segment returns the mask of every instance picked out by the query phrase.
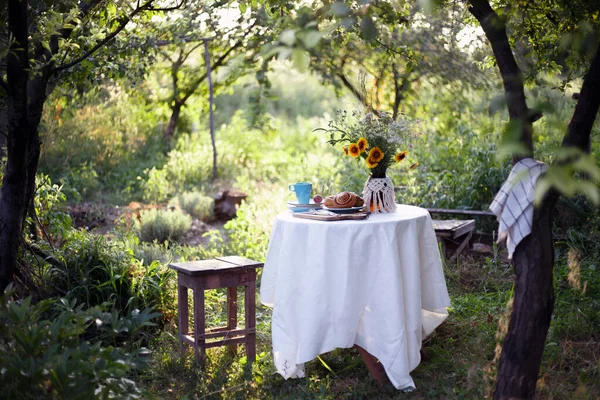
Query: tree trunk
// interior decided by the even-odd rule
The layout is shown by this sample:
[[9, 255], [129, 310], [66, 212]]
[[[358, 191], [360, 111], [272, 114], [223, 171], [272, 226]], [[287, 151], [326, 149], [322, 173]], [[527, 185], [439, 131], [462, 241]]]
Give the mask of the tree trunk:
[[8, 130], [7, 113], [7, 109], [6, 98], [1, 100], [0, 101], [0, 158], [3, 158], [5, 155], [5, 151], [6, 139]]
[[211, 139], [212, 146], [213, 150], [213, 160], [212, 181], [214, 182], [217, 178], [217, 152], [215, 140], [213, 106], [214, 108], [213, 93], [213, 86], [211, 74], [210, 56], [208, 43], [208, 39], [203, 39], [204, 43], [205, 53], [204, 53], [206, 68], [207, 66], [207, 73], [206, 75], [208, 80], [209, 94], [209, 128]]
[[174, 106], [171, 108], [172, 112], [165, 134], [165, 138], [169, 147], [170, 147], [174, 137], [181, 110], [182, 106], [181, 102], [175, 102]]
[[513, 54], [508, 38], [505, 24], [491, 7], [487, 0], [470, 0], [469, 12], [476, 17], [491, 45], [503, 82], [509, 116], [511, 122], [519, 124], [520, 136], [517, 140], [524, 145], [527, 152], [514, 158], [514, 162], [524, 157], [533, 157], [532, 122], [529, 109], [526, 103], [522, 73]]
[[494, 399], [531, 399], [535, 397], [536, 385], [554, 304], [553, 279], [554, 251], [552, 236], [552, 211], [556, 200], [548, 198], [541, 207], [535, 210], [532, 226], [532, 233], [520, 242], [515, 251], [513, 262], [516, 275], [513, 308], [509, 324], [508, 332], [505, 338], [498, 369], [496, 388]]
[[29, 79], [29, 57], [27, 52], [28, 44], [28, 26], [27, 3], [19, 0], [10, 0], [8, 4], [8, 29], [14, 40], [11, 44], [7, 62], [8, 106], [7, 111], [8, 127], [7, 150], [7, 162], [2, 183], [0, 202], [0, 292], [3, 292], [10, 282], [15, 271], [24, 215], [27, 208], [25, 197], [26, 187], [23, 183], [27, 181], [27, 149], [29, 145], [29, 127], [27, 115], [27, 86]]

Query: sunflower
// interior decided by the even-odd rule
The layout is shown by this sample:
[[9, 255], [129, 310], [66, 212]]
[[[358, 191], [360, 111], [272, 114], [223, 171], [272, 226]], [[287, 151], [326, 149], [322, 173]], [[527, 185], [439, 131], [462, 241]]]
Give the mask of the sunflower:
[[378, 162], [374, 162], [369, 156], [366, 160], [366, 164], [369, 169], [372, 169], [378, 166]]
[[397, 153], [394, 158], [397, 163], [401, 162], [402, 160], [406, 158], [407, 154], [407, 151], [402, 151], [404, 152]]
[[383, 160], [383, 159], [385, 155], [382, 150], [378, 147], [375, 147], [370, 150], [368, 159], [369, 157], [373, 163], [377, 163]]
[[417, 168], [419, 164], [420, 163], [416, 162], [412, 164], [409, 168], [411, 170]]
[[368, 142], [366, 138], [362, 137], [357, 141], [358, 148], [359, 146], [360, 153], [364, 152], [368, 146]]
[[355, 143], [353, 143], [349, 145], [348, 148], [349, 155], [353, 157], [354, 158], [358, 157], [360, 154], [361, 153], [359, 148], [357, 144]]
[[349, 152], [348, 150], [348, 146], [344, 146], [343, 149], [345, 156], [348, 156]]

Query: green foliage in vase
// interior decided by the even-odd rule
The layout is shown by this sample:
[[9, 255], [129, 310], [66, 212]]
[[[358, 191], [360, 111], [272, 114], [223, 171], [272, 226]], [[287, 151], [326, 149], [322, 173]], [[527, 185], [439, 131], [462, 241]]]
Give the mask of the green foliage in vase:
[[402, 116], [395, 119], [390, 114], [383, 112], [362, 114], [358, 112], [354, 112], [350, 121], [346, 111], [339, 111], [326, 129], [319, 129], [329, 133], [330, 137], [327, 143], [334, 145], [341, 143], [347, 145], [342, 148], [345, 155], [358, 159], [363, 159], [373, 178], [385, 178], [387, 169], [395, 163], [399, 163], [406, 159], [409, 150], [413, 147], [411, 143], [418, 136], [414, 133], [413, 122]]

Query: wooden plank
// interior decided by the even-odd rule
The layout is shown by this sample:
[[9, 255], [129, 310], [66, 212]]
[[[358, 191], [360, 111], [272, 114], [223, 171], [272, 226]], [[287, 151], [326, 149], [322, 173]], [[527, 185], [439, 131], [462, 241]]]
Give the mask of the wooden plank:
[[465, 220], [463, 224], [454, 229], [453, 234], [453, 238], [459, 238], [464, 235], [468, 233], [471, 233], [475, 228], [475, 220]]
[[493, 213], [488, 211], [470, 210], [445, 209], [434, 208], [425, 208], [431, 214], [436, 214], [471, 215], [478, 216], [493, 217], [497, 216]]
[[[227, 320], [228, 318], [227, 327], [229, 328], [229, 332], [235, 336], [234, 332], [238, 331], [237, 330], [237, 313], [238, 309], [237, 304], [237, 287], [227, 287]], [[237, 345], [230, 345], [230, 350], [237, 354]]]
[[233, 338], [229, 339], [225, 339], [218, 341], [212, 342], [208, 342], [204, 344], [204, 348], [209, 348], [221, 346], [226, 345], [234, 345], [245, 343], [247, 344], [247, 339], [248, 341], [249, 336], [245, 336], [247, 337]]
[[475, 220], [432, 220], [432, 223], [437, 236], [440, 237], [445, 237], [456, 238], [461, 236], [470, 231], [474, 230], [475, 226]]
[[216, 260], [205, 260], [176, 263], [170, 263], [169, 267], [183, 274], [193, 276], [208, 275], [228, 271], [241, 271], [244, 269], [236, 264], [214, 259]]
[[196, 360], [200, 366], [204, 366], [206, 356], [204, 344], [205, 344], [205, 340], [200, 338], [205, 332], [205, 314], [204, 289], [200, 284], [199, 287], [195, 287], [193, 291], [194, 309], [194, 327], [195, 345], [194, 343]]
[[[227, 338], [222, 340], [211, 342], [204, 342], [202, 350], [209, 348], [225, 345], [236, 345], [242, 343], [246, 343], [246, 337], [238, 337], [234, 338]], [[191, 335], [181, 335], [180, 333], [179, 338], [182, 342], [187, 344], [193, 347], [195, 343], [195, 338]]]
[[464, 235], [464, 240], [463, 238], [462, 242], [456, 250], [450, 259], [452, 261], [453, 261], [457, 258], [460, 253], [468, 244], [472, 236], [472, 231], [469, 231], [467, 235]]
[[198, 335], [198, 339], [211, 339], [221, 337], [229, 338], [228, 337], [244, 336], [249, 334], [256, 333], [256, 328], [244, 328], [242, 329], [226, 330], [214, 332], [206, 333], [202, 335]]
[[[189, 320], [188, 297], [188, 288], [182, 285], [178, 285], [178, 314], [179, 330], [181, 334], [186, 335], [189, 331]], [[180, 344], [180, 349], [183, 354], [183, 343]]]
[[[246, 328], [255, 331], [256, 323], [255, 303], [256, 301], [255, 297], [256, 283], [255, 279], [247, 283], [245, 290], [245, 312]], [[247, 334], [246, 349], [246, 354], [248, 362], [254, 362], [256, 358], [256, 333]]]
[[239, 256], [228, 256], [224, 257], [216, 257], [216, 259], [222, 261], [239, 266], [246, 268], [262, 268], [264, 265], [264, 263]]

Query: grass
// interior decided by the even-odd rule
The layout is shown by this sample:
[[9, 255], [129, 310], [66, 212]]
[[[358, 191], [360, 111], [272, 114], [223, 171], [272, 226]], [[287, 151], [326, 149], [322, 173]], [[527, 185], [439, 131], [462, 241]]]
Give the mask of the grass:
[[[411, 393], [400, 393], [390, 385], [380, 387], [374, 382], [355, 349], [338, 349], [306, 364], [306, 378], [285, 380], [275, 372], [271, 354], [270, 309], [259, 305], [257, 311], [257, 361], [251, 368], [247, 365], [242, 345], [237, 355], [233, 355], [224, 348], [209, 349], [206, 370], [195, 369], [192, 352], [188, 350], [184, 357], [180, 356], [175, 324], [171, 326], [154, 340], [154, 367], [138, 378], [153, 398], [179, 399], [257, 398], [302, 399], [478, 399], [489, 397], [493, 392], [497, 362], [496, 350], [498, 335], [507, 319], [506, 309], [512, 293], [512, 269], [506, 264], [495, 265], [478, 254], [459, 258], [458, 264], [447, 264], [448, 287], [452, 301], [449, 318], [423, 343], [421, 364], [411, 373], [418, 389]], [[538, 384], [538, 399], [596, 399], [600, 393], [598, 357], [600, 348], [599, 338], [598, 303], [579, 292], [574, 292], [567, 282], [568, 266], [561, 257], [557, 263], [557, 303]], [[212, 294], [211, 324], [225, 317], [224, 299]], [[588, 282], [588, 290], [597, 290], [600, 282], [597, 278]], [[580, 302], [576, 301], [576, 296], [584, 296]]]

